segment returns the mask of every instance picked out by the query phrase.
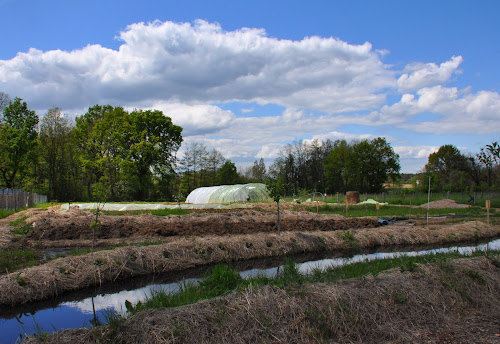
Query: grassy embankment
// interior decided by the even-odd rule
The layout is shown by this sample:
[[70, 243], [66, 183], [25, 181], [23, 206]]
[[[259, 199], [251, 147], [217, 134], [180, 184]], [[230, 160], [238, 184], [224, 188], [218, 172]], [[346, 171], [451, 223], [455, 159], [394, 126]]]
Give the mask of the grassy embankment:
[[[325, 283], [366, 276], [376, 276], [384, 271], [396, 268], [402, 271], [414, 271], [418, 269], [417, 264], [442, 264], [451, 259], [470, 257], [459, 253], [440, 253], [421, 256], [401, 256], [397, 258], [381, 259], [365, 262], [359, 262], [337, 267], [331, 267], [324, 270], [315, 268], [311, 274], [301, 274], [298, 269], [298, 265], [291, 259], [287, 259], [282, 269], [275, 277], [259, 276], [246, 279], [242, 278], [236, 270], [232, 269], [230, 265], [220, 264], [214, 266], [208, 275], [197, 285], [190, 283], [180, 282], [180, 292], [170, 293], [163, 291], [155, 292], [143, 302], [134, 305], [126, 303], [129, 314], [134, 314], [139, 311], [147, 309], [170, 307], [176, 307], [194, 303], [202, 300], [224, 295], [236, 290], [242, 290], [247, 288], [268, 285], [280, 288], [285, 288], [292, 285], [300, 285], [310, 283]], [[500, 251], [477, 251], [472, 254], [472, 257], [484, 256], [489, 257], [495, 266], [500, 268], [500, 261], [494, 258]]]

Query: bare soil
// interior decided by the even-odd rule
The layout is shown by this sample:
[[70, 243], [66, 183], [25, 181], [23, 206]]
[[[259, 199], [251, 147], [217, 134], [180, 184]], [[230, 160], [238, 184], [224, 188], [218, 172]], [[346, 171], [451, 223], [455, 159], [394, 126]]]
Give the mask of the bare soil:
[[[343, 281], [338, 283], [299, 285], [282, 289], [268, 286], [255, 289], [251, 288], [222, 297], [182, 307], [142, 311], [120, 323], [92, 329], [66, 330], [47, 335], [47, 343], [235, 343], [481, 343], [500, 343], [500, 256], [452, 260], [432, 265], [418, 265], [413, 272], [394, 270], [379, 275]], [[37, 343], [37, 338], [30, 338], [25, 343]]]

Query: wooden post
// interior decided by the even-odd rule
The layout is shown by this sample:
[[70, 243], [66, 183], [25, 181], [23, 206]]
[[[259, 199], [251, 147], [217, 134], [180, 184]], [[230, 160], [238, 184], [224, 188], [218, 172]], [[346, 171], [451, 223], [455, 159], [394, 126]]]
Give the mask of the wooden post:
[[487, 222], [489, 226], [490, 222], [490, 219], [489, 221], [490, 215], [489, 217], [490, 212], [491, 202], [490, 200], [486, 200], [487, 217]]
[[376, 204], [377, 214], [377, 221], [379, 217], [380, 203], [377, 202]]
[[347, 197], [345, 202], [346, 206], [346, 218], [348, 216], [348, 212], [349, 202], [347, 201]]

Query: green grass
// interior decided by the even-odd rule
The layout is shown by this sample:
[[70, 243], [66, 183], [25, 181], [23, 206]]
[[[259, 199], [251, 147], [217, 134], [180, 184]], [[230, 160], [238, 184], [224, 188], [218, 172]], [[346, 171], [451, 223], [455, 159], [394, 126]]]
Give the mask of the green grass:
[[[372, 199], [377, 200], [380, 202], [388, 202], [389, 204], [408, 205], [421, 205], [428, 202], [428, 196], [427, 192], [417, 191], [409, 189], [402, 190], [389, 190], [383, 193], [371, 194], [360, 194], [360, 200]], [[500, 208], [500, 192], [480, 192], [476, 192], [476, 205], [484, 208], [486, 200], [491, 200], [491, 206], [494, 208]], [[469, 195], [465, 192], [450, 192], [449, 198], [458, 202], [456, 203], [473, 205], [473, 203], [470, 199]], [[449, 196], [447, 192], [431, 192], [430, 202], [445, 199]], [[326, 199], [328, 203], [337, 203], [337, 193], [328, 195]], [[339, 193], [338, 202], [341, 203], [345, 203], [345, 194]], [[323, 198], [318, 200], [322, 202]]]
[[[403, 206], [396, 206], [389, 205], [385, 206], [381, 206], [378, 212], [379, 218], [388, 217], [403, 217], [422, 218], [426, 217], [427, 212], [426, 208]], [[486, 216], [486, 210], [480, 207], [470, 207], [468, 208], [453, 208], [441, 209], [433, 208], [429, 209], [429, 216], [460, 215], [475, 217]], [[376, 205], [371, 204], [361, 205], [363, 204], [349, 206], [347, 213], [347, 217], [377, 216], [377, 212]], [[323, 214], [335, 214], [346, 215], [346, 208], [342, 205], [326, 205], [324, 204], [319, 206], [319, 212]], [[316, 212], [316, 206], [308, 207], [305, 209], [312, 212]], [[490, 211], [490, 216], [497, 216], [498, 214], [493, 210]]]
[[19, 211], [17, 210], [8, 210], [0, 209], [0, 219], [2, 219], [7, 217]]
[[40, 258], [40, 254], [35, 251], [28, 249], [8, 249], [0, 251], [0, 271], [5, 273], [7, 269], [10, 272], [17, 270], [21, 268], [30, 266], [34, 266]]
[[[216, 265], [203, 281], [196, 285], [192, 283], [180, 282], [180, 288], [178, 292], [170, 293], [163, 291], [155, 292], [143, 302], [133, 305], [128, 301], [124, 302], [129, 315], [145, 309], [172, 307], [176, 307], [227, 294], [236, 290], [242, 290], [250, 286], [255, 287], [269, 285], [284, 288], [294, 285], [301, 285], [306, 283], [329, 282], [335, 282], [341, 280], [371, 275], [375, 276], [384, 271], [397, 268], [403, 271], [416, 271], [418, 268], [417, 264], [425, 264], [434, 263], [444, 265], [448, 260], [468, 257], [457, 252], [452, 253], [440, 253], [414, 257], [410, 256], [401, 256], [396, 258], [382, 259], [364, 262], [359, 262], [339, 267], [332, 267], [324, 270], [316, 269], [308, 274], [301, 274], [296, 264], [288, 258], [275, 277], [259, 276], [243, 279], [236, 270], [227, 265], [222, 264]], [[491, 251], [487, 253], [478, 250], [471, 256], [499, 255], [500, 251]], [[497, 260], [493, 260], [494, 264], [499, 264]], [[475, 278], [480, 278], [474, 275]]]
[[10, 222], [9, 221], [9, 225], [14, 226], [12, 227], [16, 227], [23, 223], [24, 223], [24, 221], [29, 217], [25, 216], [24, 216], [17, 218], [17, 219]]
[[118, 216], [123, 215], [134, 215], [149, 214], [157, 216], [181, 215], [186, 215], [190, 213], [190, 211], [185, 209], [181, 209], [175, 208], [177, 209], [168, 209], [148, 210], [144, 210], [122, 211], [102, 211], [103, 214], [108, 215]]

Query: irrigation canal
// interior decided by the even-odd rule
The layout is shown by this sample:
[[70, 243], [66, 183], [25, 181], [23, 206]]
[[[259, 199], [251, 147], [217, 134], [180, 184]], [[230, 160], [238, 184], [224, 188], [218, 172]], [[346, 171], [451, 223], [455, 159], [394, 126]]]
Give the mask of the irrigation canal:
[[[155, 291], [164, 290], [172, 292], [179, 290], [179, 286], [182, 281], [197, 283], [201, 280], [208, 268], [198, 268], [162, 276], [152, 276], [132, 279], [112, 285], [90, 290], [85, 290], [69, 294], [61, 298], [23, 306], [19, 308], [0, 309], [0, 344], [8, 344], [20, 342], [23, 335], [57, 331], [63, 329], [87, 327], [105, 323], [107, 314], [113, 311], [125, 313], [124, 303], [127, 300], [134, 304], [144, 299]], [[339, 266], [362, 261], [397, 257], [403, 255], [415, 256], [443, 252], [456, 252], [471, 253], [477, 250], [500, 249], [500, 238], [485, 243], [476, 245], [433, 248], [427, 247], [420, 247], [417, 251], [415, 247], [397, 248], [392, 247], [393, 252], [386, 252], [390, 247], [380, 248], [374, 251], [348, 256], [336, 256], [332, 253], [320, 256], [306, 255], [294, 257], [301, 273], [307, 273], [317, 268], [323, 269], [332, 266]], [[234, 264], [234, 268], [240, 271], [241, 276], [245, 278], [258, 275], [274, 276], [282, 265], [283, 258], [277, 259], [254, 260]]]

